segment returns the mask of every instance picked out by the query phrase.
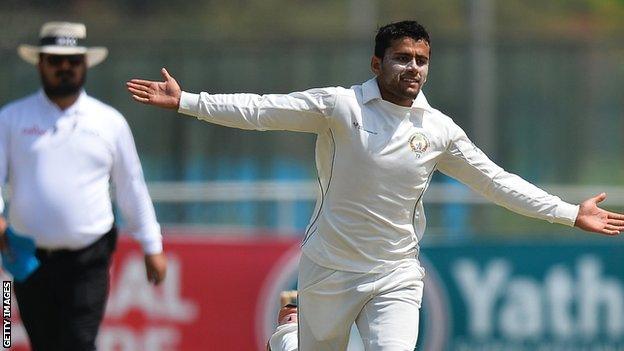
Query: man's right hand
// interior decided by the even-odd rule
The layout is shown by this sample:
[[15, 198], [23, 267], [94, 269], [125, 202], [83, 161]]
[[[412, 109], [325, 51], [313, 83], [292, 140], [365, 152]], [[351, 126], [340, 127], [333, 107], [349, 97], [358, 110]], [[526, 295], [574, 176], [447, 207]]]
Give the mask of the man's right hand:
[[128, 91], [132, 94], [132, 98], [137, 101], [146, 104], [171, 109], [177, 110], [179, 106], [181, 94], [181, 89], [177, 81], [169, 74], [165, 68], [162, 68], [161, 71], [164, 81], [160, 82], [138, 79], [132, 79], [126, 83]]

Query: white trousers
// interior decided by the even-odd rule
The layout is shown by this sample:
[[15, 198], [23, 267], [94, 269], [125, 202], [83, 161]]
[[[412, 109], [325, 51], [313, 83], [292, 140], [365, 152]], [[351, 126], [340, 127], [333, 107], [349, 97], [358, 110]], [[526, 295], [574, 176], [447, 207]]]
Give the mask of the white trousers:
[[[366, 351], [413, 351], [418, 337], [419, 311], [422, 299], [424, 271], [416, 260], [407, 262], [394, 270], [386, 273], [357, 273], [332, 270], [318, 265], [302, 254], [299, 267], [298, 296], [298, 349], [293, 347], [295, 328], [283, 329], [271, 338], [272, 351], [346, 351], [351, 327], [355, 321]], [[280, 348], [280, 344], [289, 344], [288, 348]]]

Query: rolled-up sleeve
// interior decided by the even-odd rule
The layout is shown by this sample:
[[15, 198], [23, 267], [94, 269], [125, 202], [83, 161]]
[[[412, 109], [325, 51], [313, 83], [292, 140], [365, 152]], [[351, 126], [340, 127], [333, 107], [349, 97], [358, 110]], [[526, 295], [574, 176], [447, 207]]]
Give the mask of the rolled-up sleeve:
[[135, 239], [142, 244], [143, 251], [147, 254], [156, 254], [163, 251], [160, 225], [157, 222], [153, 205], [147, 189], [138, 155], [130, 129], [125, 120], [122, 119], [117, 133], [116, 146], [112, 175], [115, 191], [116, 201], [127, 224], [126, 228]]
[[196, 117], [201, 120], [229, 127], [252, 130], [283, 130], [301, 132], [318, 133], [326, 129], [328, 125], [327, 119], [332, 114], [336, 100], [336, 88], [321, 88], [287, 94], [270, 94], [266, 95], [246, 94], [209, 94], [204, 92], [197, 94], [183, 92], [178, 112]]
[[514, 174], [507, 172], [493, 162], [469, 140], [465, 133], [455, 124], [450, 130], [450, 143], [445, 153], [442, 154], [438, 163], [438, 170], [462, 182], [491, 201], [520, 214], [570, 226], [574, 225], [579, 208], [580, 207], [563, 201], [558, 197], [550, 194]]

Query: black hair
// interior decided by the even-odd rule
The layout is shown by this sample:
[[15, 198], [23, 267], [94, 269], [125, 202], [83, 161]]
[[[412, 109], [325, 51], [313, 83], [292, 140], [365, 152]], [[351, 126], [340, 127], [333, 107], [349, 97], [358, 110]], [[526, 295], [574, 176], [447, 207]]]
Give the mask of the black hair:
[[374, 55], [379, 58], [383, 58], [384, 55], [387, 48], [391, 46], [393, 40], [400, 39], [406, 37], [412, 38], [416, 41], [423, 40], [430, 45], [430, 40], [428, 32], [422, 25], [415, 21], [407, 20], [405, 21], [396, 22], [385, 25], [379, 28], [375, 37], [375, 42]]

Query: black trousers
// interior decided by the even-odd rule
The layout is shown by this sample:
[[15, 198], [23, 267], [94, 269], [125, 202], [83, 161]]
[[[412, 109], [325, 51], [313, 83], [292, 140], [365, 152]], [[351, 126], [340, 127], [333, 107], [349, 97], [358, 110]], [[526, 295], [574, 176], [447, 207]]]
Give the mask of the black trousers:
[[116, 246], [117, 232], [114, 228], [88, 247], [78, 250], [51, 250], [37, 249], [36, 255], [40, 262], [40, 267], [27, 279], [21, 283], [15, 282], [14, 289], [22, 320], [30, 340], [32, 351], [91, 351], [96, 349], [95, 341], [103, 316], [109, 288], [109, 270], [112, 254]]

